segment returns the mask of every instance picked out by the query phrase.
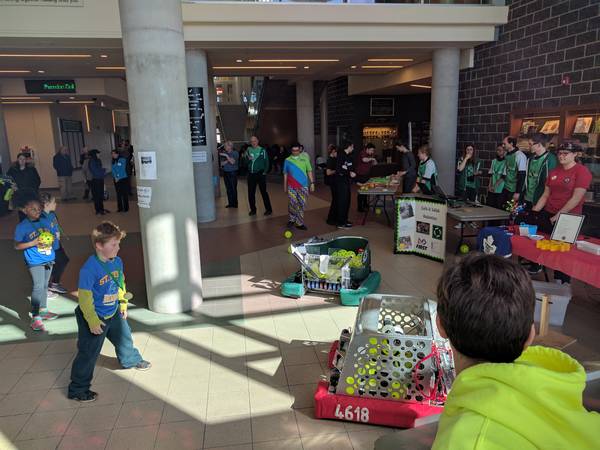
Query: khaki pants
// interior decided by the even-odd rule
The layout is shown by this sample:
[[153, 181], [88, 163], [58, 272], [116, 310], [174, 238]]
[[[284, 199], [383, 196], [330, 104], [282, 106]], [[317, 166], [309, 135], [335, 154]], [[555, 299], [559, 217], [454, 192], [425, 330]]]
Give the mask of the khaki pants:
[[60, 190], [61, 200], [67, 200], [73, 198], [72, 189], [72, 176], [59, 176], [58, 179]]

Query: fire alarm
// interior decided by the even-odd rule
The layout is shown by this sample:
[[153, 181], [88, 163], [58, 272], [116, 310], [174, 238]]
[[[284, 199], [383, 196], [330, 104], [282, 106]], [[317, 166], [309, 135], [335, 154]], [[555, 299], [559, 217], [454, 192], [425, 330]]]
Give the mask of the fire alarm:
[[566, 86], [570, 85], [571, 79], [570, 80], [570, 75], [567, 74], [562, 76], [561, 84]]

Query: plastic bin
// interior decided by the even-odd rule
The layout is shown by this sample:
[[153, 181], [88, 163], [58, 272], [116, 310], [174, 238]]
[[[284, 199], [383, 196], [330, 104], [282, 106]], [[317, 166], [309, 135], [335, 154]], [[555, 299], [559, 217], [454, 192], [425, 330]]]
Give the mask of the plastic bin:
[[542, 299], [542, 295], [545, 294], [549, 295], [550, 309], [550, 314], [549, 325], [562, 326], [568, 305], [572, 297], [571, 285], [567, 284], [560, 284], [537, 281], [532, 281], [533, 286], [536, 294], [535, 315], [534, 314], [535, 321], [539, 322], [540, 318]]

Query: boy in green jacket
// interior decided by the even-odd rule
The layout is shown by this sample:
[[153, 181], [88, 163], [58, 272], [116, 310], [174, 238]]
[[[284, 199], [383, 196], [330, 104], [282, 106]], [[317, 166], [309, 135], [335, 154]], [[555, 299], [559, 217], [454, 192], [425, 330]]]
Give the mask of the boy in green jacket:
[[474, 254], [466, 257], [445, 272], [437, 286], [438, 308], [437, 324], [442, 336], [449, 339], [454, 353], [457, 375], [442, 414], [432, 450], [472, 450], [597, 449], [599, 444], [600, 414], [586, 411], [582, 404], [582, 393], [585, 386], [586, 375], [584, 369], [576, 360], [556, 349], [530, 345], [535, 337], [534, 316], [535, 295], [529, 276], [523, 268], [506, 259], [492, 255]]

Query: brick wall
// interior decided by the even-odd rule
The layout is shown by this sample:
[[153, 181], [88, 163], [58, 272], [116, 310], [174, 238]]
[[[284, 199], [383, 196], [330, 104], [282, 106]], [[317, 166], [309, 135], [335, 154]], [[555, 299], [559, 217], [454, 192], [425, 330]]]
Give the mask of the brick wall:
[[[498, 41], [479, 46], [475, 50], [475, 67], [460, 72], [458, 140], [459, 151], [468, 143], [474, 143], [478, 149], [480, 158], [488, 161], [494, 157], [495, 147], [509, 131], [510, 111], [533, 108], [552, 108], [568, 105], [600, 104], [600, 0], [514, 0], [510, 2], [508, 23], [500, 28]], [[570, 75], [571, 85], [561, 85], [562, 75]]]

